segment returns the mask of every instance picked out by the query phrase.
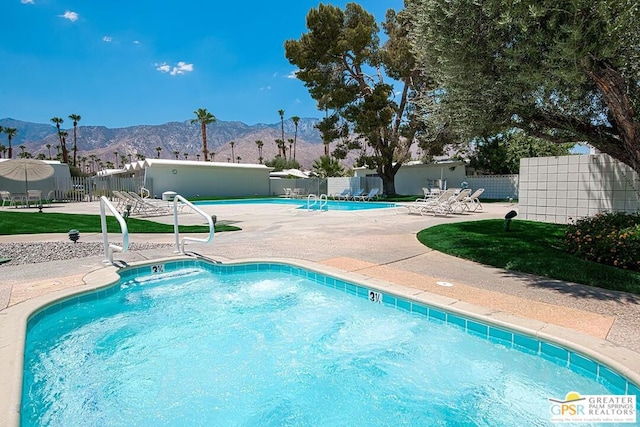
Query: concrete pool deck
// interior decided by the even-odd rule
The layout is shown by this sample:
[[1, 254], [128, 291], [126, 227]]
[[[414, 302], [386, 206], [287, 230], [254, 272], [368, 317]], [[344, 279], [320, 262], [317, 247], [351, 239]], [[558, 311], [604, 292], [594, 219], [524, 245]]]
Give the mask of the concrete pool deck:
[[[219, 261], [236, 262], [250, 259], [271, 260], [287, 260], [385, 286], [396, 287], [409, 294], [429, 295], [441, 304], [480, 315], [498, 322], [517, 324], [543, 335], [554, 336], [560, 341], [574, 342], [591, 353], [618, 360], [624, 375], [633, 375], [636, 382], [640, 373], [640, 296], [579, 285], [490, 267], [448, 256], [425, 247], [415, 238], [418, 231], [440, 223], [496, 218], [502, 219], [507, 212], [518, 207], [507, 203], [492, 203], [475, 213], [445, 217], [410, 215], [391, 209], [352, 211], [309, 212], [289, 205], [223, 205], [201, 206], [204, 211], [217, 216], [218, 221], [238, 226], [243, 231], [218, 233], [210, 245], [187, 243], [186, 249]], [[82, 287], [89, 276], [101, 271], [114, 271], [114, 267], [104, 267], [103, 256], [82, 259], [16, 266], [0, 266], [0, 321], [14, 308], [47, 294]], [[114, 254], [114, 258], [129, 264], [173, 256], [170, 248]], [[99, 203], [85, 202], [55, 205], [44, 212], [99, 214]], [[0, 242], [28, 242], [69, 241], [66, 234], [0, 236]], [[130, 242], [174, 243], [173, 234], [131, 234]], [[202, 218], [194, 214], [180, 215], [180, 224], [203, 224]], [[80, 242], [102, 241], [101, 233], [89, 234], [81, 231]], [[172, 223], [173, 217], [151, 217], [154, 221]], [[118, 235], [109, 235], [112, 241], [122, 241]], [[448, 282], [454, 286], [442, 287], [437, 282]], [[0, 338], [0, 349], [6, 342]]]

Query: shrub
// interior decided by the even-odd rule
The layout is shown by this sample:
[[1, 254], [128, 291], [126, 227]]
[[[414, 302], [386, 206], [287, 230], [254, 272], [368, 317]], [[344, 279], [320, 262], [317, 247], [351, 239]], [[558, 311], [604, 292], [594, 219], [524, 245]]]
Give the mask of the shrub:
[[627, 214], [619, 213], [606, 213], [598, 214], [592, 217], [583, 218], [575, 221], [567, 227], [564, 238], [564, 248], [568, 252], [585, 259], [626, 269], [640, 271], [640, 214]]

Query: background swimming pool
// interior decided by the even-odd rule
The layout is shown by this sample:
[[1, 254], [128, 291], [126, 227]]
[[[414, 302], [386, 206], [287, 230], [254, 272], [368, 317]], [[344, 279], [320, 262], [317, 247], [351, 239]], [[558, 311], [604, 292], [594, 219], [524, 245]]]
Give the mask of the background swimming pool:
[[[302, 209], [307, 209], [307, 198], [296, 199], [278, 198], [261, 198], [259, 199], [237, 199], [225, 200], [203, 201], [194, 202], [195, 205], [216, 205], [239, 204], [243, 205], [252, 204], [267, 204], [290, 205], [294, 205]], [[388, 208], [396, 207], [395, 203], [383, 202], [368, 202], [346, 201], [328, 200], [327, 206], [328, 210], [345, 210], [349, 211], [356, 210], [362, 210]]]
[[35, 317], [28, 327], [22, 413], [22, 425], [370, 425], [547, 425], [549, 418], [549, 397], [562, 397], [572, 389], [584, 394], [622, 393], [612, 384], [596, 381], [555, 361], [522, 351], [507, 340], [491, 340], [437, 320], [348, 295], [345, 290], [359, 294], [359, 288], [345, 283], [342, 291], [318, 284], [315, 272], [308, 278], [265, 268], [242, 269], [231, 267], [214, 274], [202, 268], [187, 268], [163, 274], [127, 277], [123, 283], [92, 298], [84, 296]]

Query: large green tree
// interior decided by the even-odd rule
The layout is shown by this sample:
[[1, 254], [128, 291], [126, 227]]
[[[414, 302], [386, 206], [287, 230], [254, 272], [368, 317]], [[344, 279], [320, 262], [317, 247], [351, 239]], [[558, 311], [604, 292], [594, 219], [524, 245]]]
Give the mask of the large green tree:
[[192, 124], [199, 123], [201, 127], [202, 145], [202, 151], [205, 163], [209, 157], [208, 153], [207, 142], [207, 134], [206, 129], [207, 125], [216, 122], [215, 116], [209, 112], [204, 108], [200, 108], [194, 112], [196, 118], [191, 120]]
[[[379, 29], [374, 17], [357, 4], [349, 2], [344, 9], [330, 5], [321, 4], [309, 11], [306, 21], [308, 31], [297, 40], [286, 40], [285, 53], [290, 62], [298, 67], [297, 78], [303, 81], [320, 110], [331, 110], [331, 116], [341, 117], [349, 123], [352, 130], [372, 150], [362, 151], [361, 163], [373, 168], [382, 179], [385, 193], [391, 195], [395, 194], [395, 176], [402, 163], [409, 159], [410, 147], [415, 139], [419, 124], [412, 113], [411, 99], [425, 83], [424, 75], [416, 69], [408, 37], [411, 21], [406, 12], [388, 11], [383, 27], [388, 37], [384, 45], [380, 42]], [[394, 87], [393, 79], [399, 88]]]
[[559, 156], [569, 154], [573, 144], [560, 144], [552, 143], [546, 140], [526, 135], [522, 130], [515, 130], [484, 138], [477, 138], [472, 141], [469, 157], [469, 166], [478, 172], [489, 174], [519, 174], [520, 158], [536, 157]]
[[640, 8], [635, 0], [405, 0], [407, 8], [415, 19], [414, 44], [420, 64], [435, 78], [440, 89], [436, 110], [425, 116], [427, 123], [446, 123], [459, 134], [468, 138], [491, 135], [516, 127], [534, 136], [558, 143], [583, 141], [640, 171], [640, 45]]

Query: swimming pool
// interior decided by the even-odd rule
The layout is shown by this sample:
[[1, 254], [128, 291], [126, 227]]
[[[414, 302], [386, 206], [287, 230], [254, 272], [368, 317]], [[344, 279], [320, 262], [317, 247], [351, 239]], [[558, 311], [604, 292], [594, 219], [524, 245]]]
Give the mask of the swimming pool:
[[[291, 205], [296, 206], [301, 209], [307, 209], [307, 198], [298, 199], [276, 198], [261, 198], [259, 199], [238, 199], [222, 200], [202, 201], [194, 202], [195, 205], [225, 205], [234, 204], [245, 205], [262, 204]], [[396, 207], [396, 204], [388, 202], [365, 202], [349, 201], [327, 200], [326, 208], [331, 211], [336, 210], [347, 211], [392, 208]], [[312, 210], [318, 210], [319, 206], [314, 206]]]
[[549, 422], [549, 398], [563, 398], [570, 390], [585, 394], [638, 394], [638, 387], [612, 370], [577, 353], [537, 339], [471, 320], [442, 310], [291, 265], [272, 263], [225, 265], [188, 260], [122, 270], [120, 283], [100, 291], [75, 297], [37, 312], [29, 321], [25, 356], [22, 410], [22, 425], [433, 425], [496, 425], [543, 425]]

